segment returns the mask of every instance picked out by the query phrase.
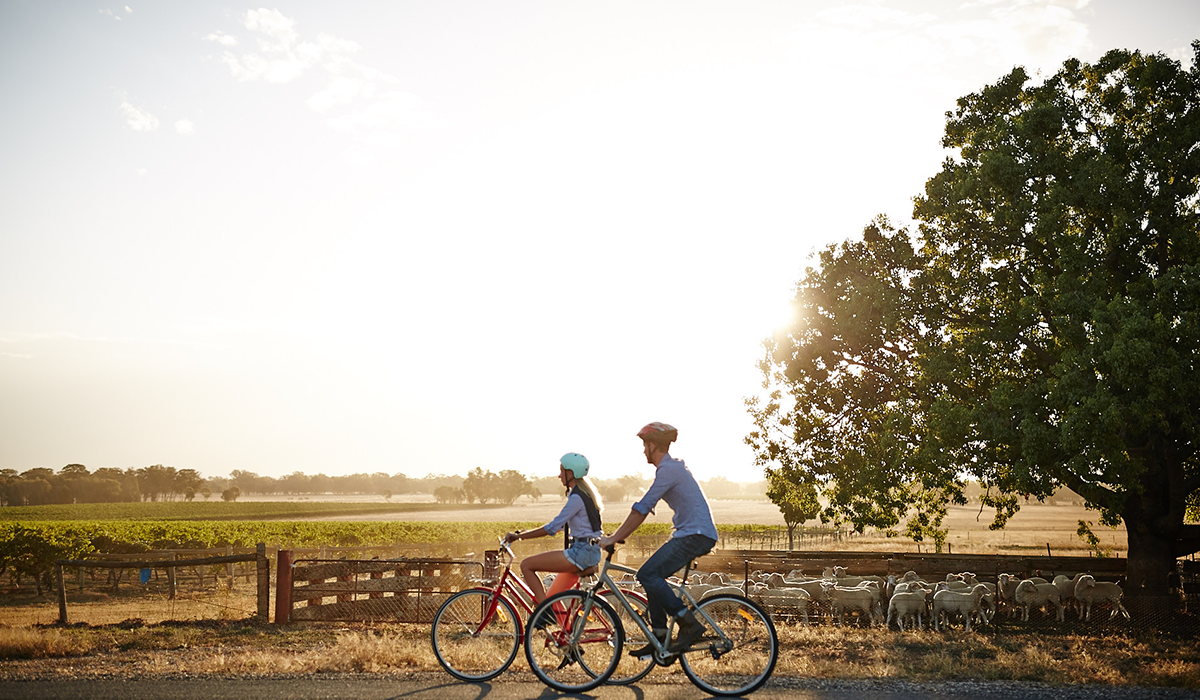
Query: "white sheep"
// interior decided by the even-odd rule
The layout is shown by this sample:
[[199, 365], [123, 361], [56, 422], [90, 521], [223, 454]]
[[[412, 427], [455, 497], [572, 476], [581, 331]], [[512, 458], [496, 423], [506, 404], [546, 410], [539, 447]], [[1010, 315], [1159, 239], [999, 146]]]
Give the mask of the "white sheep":
[[1118, 584], [1109, 582], [1097, 582], [1092, 575], [1085, 575], [1080, 576], [1074, 592], [1080, 606], [1080, 619], [1090, 619], [1090, 613], [1093, 606], [1097, 603], [1110, 603], [1113, 609], [1109, 620], [1121, 613], [1126, 619], [1130, 619], [1130, 615], [1120, 602], [1124, 592]]
[[808, 592], [800, 588], [778, 588], [761, 591], [753, 596], [754, 600], [765, 606], [772, 615], [798, 615], [806, 627], [809, 623], [808, 606], [810, 599]]
[[970, 632], [972, 616], [981, 615], [981, 600], [988, 592], [985, 586], [979, 584], [969, 591], [942, 590], [935, 593], [933, 599], [933, 607], [931, 615], [931, 625], [935, 630], [944, 629], [948, 622], [947, 613], [956, 613], [964, 618], [966, 631]]
[[887, 618], [885, 626], [890, 628], [892, 620], [896, 620], [900, 631], [904, 630], [904, 621], [906, 617], [915, 618], [917, 629], [923, 629], [922, 618], [926, 610], [925, 590], [918, 588], [914, 590], [894, 593], [889, 601]]
[[1057, 620], [1061, 622], [1064, 618], [1064, 610], [1060, 600], [1058, 589], [1051, 583], [1039, 583], [1029, 578], [1020, 582], [1014, 591], [1013, 598], [1023, 611], [1023, 621], [1028, 621], [1030, 608], [1035, 607], [1043, 608], [1048, 604], [1053, 604], [1057, 610]]
[[744, 591], [739, 587], [733, 586], [715, 586], [717, 587], [712, 587], [702, 593], [702, 594], [697, 600], [703, 600], [718, 595], [728, 594], [742, 596]]
[[878, 598], [878, 590], [862, 587], [848, 588], [826, 584], [825, 592], [830, 602], [833, 615], [838, 618], [838, 626], [844, 626], [844, 613], [846, 609], [858, 610], [867, 614], [870, 625], [874, 625], [876, 618], [883, 617]]

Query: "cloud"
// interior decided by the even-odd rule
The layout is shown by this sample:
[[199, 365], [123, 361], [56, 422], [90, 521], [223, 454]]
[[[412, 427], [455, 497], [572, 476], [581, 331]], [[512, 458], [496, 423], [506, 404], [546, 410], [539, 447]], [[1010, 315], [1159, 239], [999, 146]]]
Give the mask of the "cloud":
[[98, 13], [109, 16], [119, 21], [123, 18], [116, 14], [110, 9], [101, 9]]
[[[256, 34], [259, 53], [248, 53], [238, 56], [229, 51], [223, 53], [221, 59], [230, 69], [233, 76], [240, 81], [262, 81], [279, 84], [292, 82], [330, 53], [357, 49], [357, 44], [321, 34], [316, 43], [300, 42], [294, 20], [285, 16], [277, 10], [258, 9], [248, 11], [243, 20], [245, 28]], [[237, 39], [221, 32], [215, 32], [204, 37], [230, 47], [237, 45]]]
[[186, 119], [181, 119], [175, 122], [175, 128], [178, 134], [186, 136], [194, 134], [194, 123]]
[[127, 123], [130, 128], [136, 131], [147, 132], [153, 131], [158, 128], [159, 122], [157, 118], [151, 114], [144, 112], [127, 101], [123, 101], [120, 107], [127, 119]]
[[[327, 82], [306, 100], [308, 107], [329, 117], [326, 122], [329, 127], [352, 138], [354, 145], [342, 151], [348, 160], [355, 163], [369, 163], [375, 153], [396, 148], [403, 142], [402, 132], [433, 130], [440, 127], [444, 120], [419, 96], [397, 89], [399, 82], [396, 78], [350, 57], [362, 49], [358, 42], [319, 32], [314, 40], [304, 40], [295, 21], [276, 10], [262, 9], [248, 11], [243, 18], [243, 25], [253, 36], [258, 51], [239, 53], [224, 50], [220, 58], [236, 80], [284, 84], [298, 82], [315, 68], [325, 74]], [[217, 31], [203, 38], [232, 48], [240, 43], [236, 37]]]
[[228, 47], [232, 47], [237, 45], [238, 41], [236, 37], [218, 31], [209, 34], [203, 38], [206, 40], [216, 42]]

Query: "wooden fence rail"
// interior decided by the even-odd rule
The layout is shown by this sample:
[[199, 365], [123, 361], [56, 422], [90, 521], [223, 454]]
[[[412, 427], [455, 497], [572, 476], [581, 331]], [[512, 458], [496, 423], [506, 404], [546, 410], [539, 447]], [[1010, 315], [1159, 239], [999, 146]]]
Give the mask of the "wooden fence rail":
[[253, 553], [216, 556], [188, 559], [176, 559], [142, 560], [99, 560], [95, 559], [75, 560], [57, 560], [55, 564], [56, 584], [59, 609], [59, 624], [68, 625], [68, 618], [63, 571], [64, 567], [118, 569], [167, 569], [171, 600], [175, 598], [175, 569], [181, 567], [229, 564], [244, 562], [257, 562], [257, 606], [256, 617], [263, 622], [267, 622], [269, 614], [270, 570], [265, 544], [259, 543]]

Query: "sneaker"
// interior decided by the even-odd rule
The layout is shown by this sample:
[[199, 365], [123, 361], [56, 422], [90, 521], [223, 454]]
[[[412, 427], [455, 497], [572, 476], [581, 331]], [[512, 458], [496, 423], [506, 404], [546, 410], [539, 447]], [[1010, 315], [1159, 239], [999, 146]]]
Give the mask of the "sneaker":
[[531, 622], [530, 627], [536, 630], [545, 630], [554, 620], [553, 614], [547, 611], [542, 614], [535, 620]]
[[679, 628], [676, 639], [668, 648], [668, 652], [679, 653], [688, 650], [694, 643], [703, 637], [705, 630], [704, 625], [696, 619], [692, 611], [688, 610], [678, 618]]

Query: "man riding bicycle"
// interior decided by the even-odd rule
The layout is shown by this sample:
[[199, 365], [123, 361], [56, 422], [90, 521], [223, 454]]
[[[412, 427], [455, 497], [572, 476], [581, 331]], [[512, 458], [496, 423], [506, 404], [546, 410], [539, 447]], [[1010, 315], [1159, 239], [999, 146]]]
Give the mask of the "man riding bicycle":
[[[633, 534], [660, 500], [666, 501], [673, 511], [673, 531], [671, 539], [656, 551], [639, 569], [637, 577], [646, 594], [652, 631], [663, 643], [667, 642], [667, 614], [679, 622], [679, 630], [675, 641], [667, 649], [674, 654], [685, 650], [704, 635], [704, 626], [674, 593], [666, 579], [692, 560], [709, 552], [716, 544], [718, 536], [707, 500], [695, 478], [682, 460], [675, 459], [668, 454], [669, 445], [678, 438], [678, 430], [669, 424], [654, 422], [643, 427], [637, 434], [642, 441], [646, 461], [656, 467], [655, 480], [640, 500], [633, 504], [631, 512], [615, 533], [600, 540], [600, 547], [609, 547]], [[645, 658], [654, 654], [653, 646], [649, 644], [629, 652], [632, 657]]]

